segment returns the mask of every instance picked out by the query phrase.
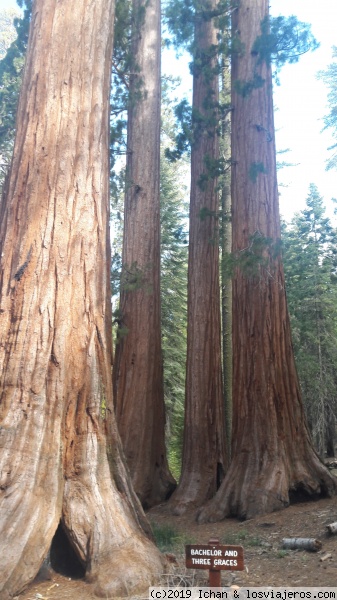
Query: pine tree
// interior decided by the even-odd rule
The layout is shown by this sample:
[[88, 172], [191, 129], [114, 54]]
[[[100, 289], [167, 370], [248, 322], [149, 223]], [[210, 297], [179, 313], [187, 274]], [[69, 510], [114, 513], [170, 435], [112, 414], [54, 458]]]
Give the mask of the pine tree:
[[187, 214], [186, 197], [186, 187], [183, 182], [186, 175], [186, 166], [182, 164], [173, 164], [169, 162], [162, 151], [161, 164], [161, 277], [162, 335], [164, 374], [164, 391], [167, 421], [166, 427], [169, 458], [169, 463], [175, 477], [179, 478], [181, 466], [184, 412], [187, 314], [187, 281], [188, 233], [186, 229]]
[[21, 83], [27, 45], [28, 35], [31, 13], [31, 0], [27, 0], [27, 2], [18, 2], [19, 6], [25, 7], [22, 17], [18, 16], [15, 18], [13, 23], [16, 33], [15, 38], [7, 49], [5, 54], [0, 61], [0, 186], [3, 185], [10, 163], [12, 156], [15, 133], [15, 123], [18, 100]]
[[20, 16], [18, 10], [10, 8], [4, 10], [0, 12], [0, 61], [4, 58], [11, 43], [15, 40], [17, 36], [17, 32], [14, 24], [14, 20]]
[[337, 360], [337, 287], [334, 273], [336, 246], [336, 233], [332, 227], [330, 221], [325, 215], [325, 208], [316, 186], [311, 184], [305, 209], [293, 218], [290, 226], [283, 228], [285, 273], [288, 302], [291, 321], [296, 362], [309, 423], [316, 445], [321, 456], [329, 449], [329, 455], [333, 455], [334, 450], [333, 435], [336, 410]]
[[[332, 135], [335, 140], [337, 140], [337, 45], [332, 48], [334, 62], [331, 63], [326, 70], [319, 73], [319, 76], [329, 88], [328, 98], [329, 108], [329, 113], [324, 117], [325, 127], [331, 130]], [[333, 151], [330, 158], [327, 162], [327, 169], [336, 168], [337, 166], [337, 142], [328, 149]]]

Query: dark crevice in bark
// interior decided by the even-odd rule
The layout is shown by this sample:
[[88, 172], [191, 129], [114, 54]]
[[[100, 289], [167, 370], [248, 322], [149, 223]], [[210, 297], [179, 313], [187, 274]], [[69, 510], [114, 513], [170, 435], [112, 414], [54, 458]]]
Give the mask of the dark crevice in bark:
[[218, 462], [217, 465], [217, 480], [216, 484], [217, 490], [218, 490], [225, 476], [226, 472], [222, 463]]
[[332, 496], [327, 487], [322, 486], [321, 490], [317, 493], [311, 493], [303, 486], [299, 484], [293, 489], [289, 490], [289, 504], [295, 504], [309, 501], [313, 501]]
[[69, 538], [61, 522], [60, 522], [52, 541], [50, 552], [50, 567], [56, 572], [66, 577], [70, 577], [72, 579], [81, 579], [85, 577], [86, 566], [77, 554], [71, 543]]

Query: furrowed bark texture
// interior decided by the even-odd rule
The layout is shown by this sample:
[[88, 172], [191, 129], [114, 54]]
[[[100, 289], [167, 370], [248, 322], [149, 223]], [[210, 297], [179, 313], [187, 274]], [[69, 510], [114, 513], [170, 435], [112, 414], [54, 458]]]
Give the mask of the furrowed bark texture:
[[130, 79], [130, 97], [128, 113], [128, 152], [127, 159], [123, 249], [123, 264], [120, 306], [122, 326], [119, 331], [114, 373], [116, 417], [134, 487], [144, 507], [148, 508], [165, 500], [170, 496], [176, 484], [168, 469], [165, 444], [165, 418], [161, 340], [160, 287], [160, 116], [161, 97], [160, 76], [160, 0], [133, 0], [133, 73]]
[[219, 284], [219, 236], [217, 216], [219, 209], [217, 179], [211, 169], [219, 158], [219, 141], [216, 129], [218, 122], [218, 76], [215, 71], [217, 38], [213, 21], [199, 16], [196, 21], [195, 32], [195, 43], [201, 62], [200, 68], [195, 60], [193, 79], [193, 108], [195, 127], [195, 139], [192, 146], [191, 159], [190, 231], [189, 236], [187, 356], [186, 391], [182, 473], [179, 485], [170, 502], [174, 514], [181, 514], [192, 506], [199, 506], [214, 495], [226, 471], [226, 456], [221, 359], [220, 297]]
[[[233, 423], [232, 462], [226, 477], [212, 502], [199, 513], [198, 521], [216, 521], [230, 515], [246, 518], [284, 508], [295, 498], [335, 494], [336, 483], [316, 454], [308, 433], [294, 361], [286, 299], [283, 270], [279, 253], [275, 256], [271, 245], [262, 241], [268, 237], [274, 244], [280, 237], [280, 228], [276, 171], [271, 69], [251, 50], [256, 37], [261, 34], [260, 23], [268, 13], [268, 0], [241, 0], [239, 7], [233, 13], [233, 31], [244, 45], [244, 53], [234, 54], [232, 65], [232, 157], [233, 253], [239, 257], [246, 256], [246, 263], [261, 255], [256, 274], [244, 268], [237, 268], [233, 283]], [[255, 76], [262, 76], [264, 85], [252, 89], [245, 95], [237, 91], [239, 82], [242, 91], [245, 83], [253, 81]]]
[[[145, 517], [132, 489], [124, 464], [113, 414], [111, 372], [112, 366], [108, 214], [108, 119], [114, 2], [103, 0], [68, 3], [51, 0], [35, 0], [24, 77], [17, 118], [17, 133], [10, 175], [0, 208], [0, 588], [1, 600], [11, 598], [35, 577], [48, 551], [60, 519], [71, 543], [86, 569], [87, 580], [95, 582], [95, 592], [103, 597], [124, 595], [135, 589], [145, 588], [161, 568], [158, 552], [142, 531], [141, 525], [147, 526]], [[109, 448], [106, 443], [106, 428], [109, 432]]]
[[[223, 176], [221, 192], [222, 229], [221, 244], [222, 257], [221, 270], [221, 277], [222, 293], [221, 298], [222, 320], [222, 341], [224, 396], [226, 435], [228, 455], [230, 459], [230, 447], [232, 432], [232, 375], [233, 371], [232, 366], [232, 280], [228, 270], [226, 261], [228, 256], [231, 252], [232, 244], [232, 222], [231, 218], [232, 214], [231, 200], [231, 170], [229, 166], [231, 159], [231, 126], [230, 113], [222, 117], [221, 128], [222, 155], [226, 163], [226, 170]], [[230, 104], [231, 99], [230, 94], [231, 85], [230, 62], [228, 58], [223, 57], [221, 78], [222, 80], [222, 101]]]

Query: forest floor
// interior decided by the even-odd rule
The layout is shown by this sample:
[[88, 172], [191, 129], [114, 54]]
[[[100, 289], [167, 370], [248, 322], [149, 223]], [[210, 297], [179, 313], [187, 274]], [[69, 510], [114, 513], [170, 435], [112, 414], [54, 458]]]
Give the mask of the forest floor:
[[[337, 585], [337, 535], [328, 535], [326, 525], [337, 521], [337, 497], [330, 499], [324, 499], [296, 504], [282, 511], [241, 522], [235, 519], [227, 519], [219, 523], [198, 525], [195, 521], [193, 515], [175, 517], [167, 513], [164, 505], [154, 508], [148, 513], [158, 544], [162, 551], [168, 553], [171, 561], [171, 575], [161, 577], [160, 585], [173, 585], [183, 581], [195, 586], [208, 586], [208, 571], [185, 569], [185, 544], [207, 544], [210, 538], [218, 538], [221, 544], [242, 545], [244, 549], [244, 558], [245, 570], [233, 572], [222, 571], [221, 586], [234, 585], [245, 587], [273, 586], [302, 587], [320, 586], [329, 587]], [[54, 573], [49, 581], [35, 582], [23, 593], [18, 596], [16, 600], [91, 600], [95, 599], [91, 587], [82, 580], [73, 579]], [[283, 537], [306, 537], [315, 538], [321, 541], [322, 549], [318, 552], [282, 550], [282, 541]], [[136, 598], [148, 598], [146, 594]]]

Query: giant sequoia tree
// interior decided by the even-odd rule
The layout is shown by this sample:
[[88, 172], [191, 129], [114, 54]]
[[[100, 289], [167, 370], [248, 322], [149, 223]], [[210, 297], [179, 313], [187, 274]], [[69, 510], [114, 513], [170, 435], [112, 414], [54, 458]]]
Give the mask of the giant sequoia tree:
[[148, 585], [154, 573], [160, 570], [159, 554], [140, 528], [147, 527], [144, 515], [131, 486], [123, 461], [113, 415], [111, 380], [111, 320], [109, 279], [108, 190], [108, 122], [110, 67], [114, 0], [99, 0], [68, 4], [52, 0], [35, 0], [21, 95], [18, 109], [17, 132], [11, 168], [0, 207], [0, 502], [0, 593], [2, 600], [10, 599], [35, 576], [50, 546], [54, 533], [60, 522], [85, 569], [87, 580], [94, 581], [97, 595], [117, 596]]
[[233, 283], [233, 422], [232, 461], [226, 477], [215, 497], [199, 515], [199, 521], [218, 520], [230, 515], [245, 518], [286, 507], [295, 497], [329, 495], [335, 492], [336, 483], [317, 456], [308, 433], [294, 361], [284, 285], [284, 278], [280, 255], [277, 249], [280, 231], [274, 136], [271, 68], [268, 56], [268, 0], [241, 0], [239, 7], [234, 8], [232, 19], [235, 52], [232, 61], [232, 161], [233, 252], [239, 261]]
[[160, 293], [160, 109], [161, 105], [160, 82], [160, 0], [133, 0], [132, 48], [133, 69], [130, 76], [127, 143], [126, 184], [120, 308], [120, 325], [114, 373], [116, 417], [135, 490], [144, 506], [149, 507], [168, 498], [175, 487], [175, 482], [169, 472], [166, 456], [165, 441], [165, 423], [161, 334]]
[[221, 356], [220, 296], [219, 283], [219, 241], [218, 220], [219, 204], [217, 174], [219, 166], [219, 139], [217, 130], [219, 117], [219, 74], [217, 57], [218, 47], [217, 31], [214, 21], [216, 2], [196, 3], [193, 60], [193, 102], [192, 113], [193, 137], [191, 155], [190, 228], [189, 235], [187, 361], [185, 412], [182, 468], [179, 485], [171, 500], [175, 514], [183, 513], [190, 505], [199, 506], [214, 495], [226, 471], [226, 457]]

